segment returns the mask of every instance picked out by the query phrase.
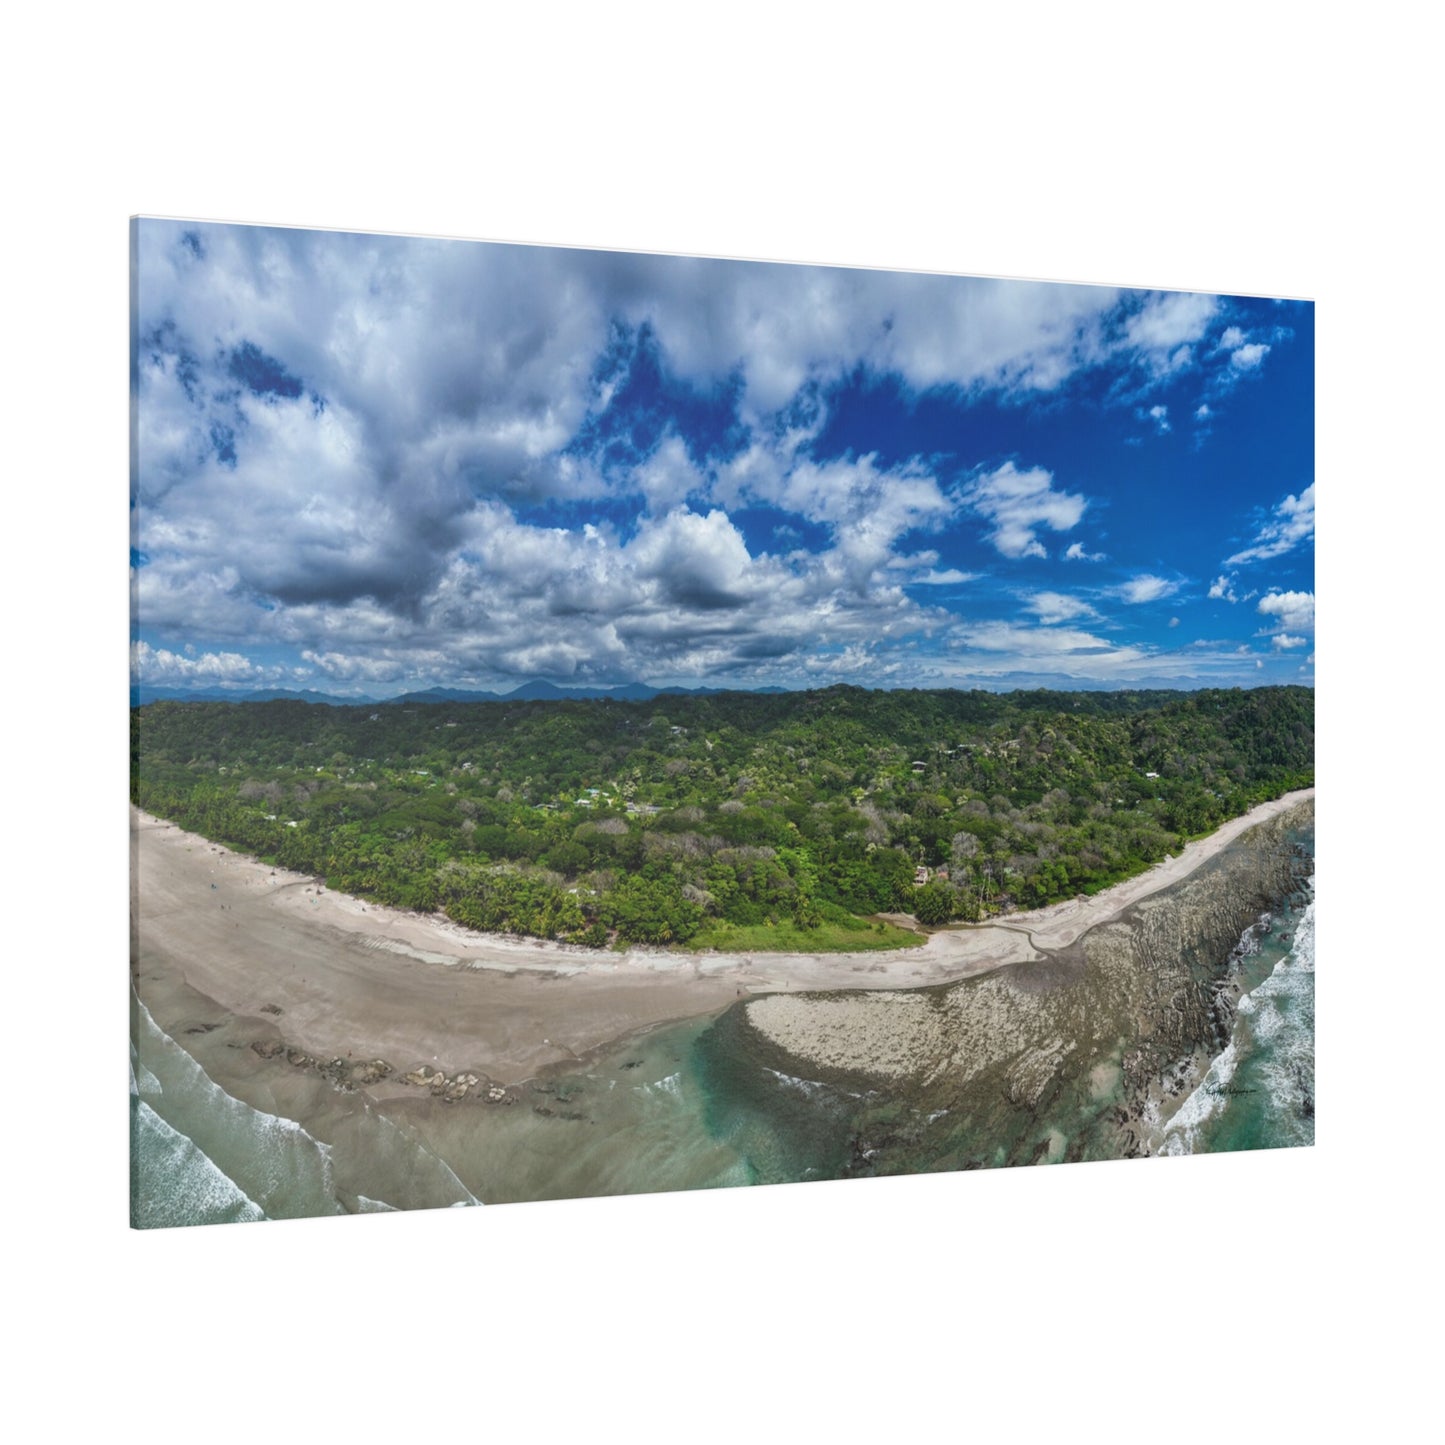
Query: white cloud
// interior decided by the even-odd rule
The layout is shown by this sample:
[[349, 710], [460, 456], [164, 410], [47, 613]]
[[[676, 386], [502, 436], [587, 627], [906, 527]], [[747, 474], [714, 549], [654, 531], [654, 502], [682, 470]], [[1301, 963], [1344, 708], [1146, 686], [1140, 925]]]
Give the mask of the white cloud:
[[1069, 531], [1082, 517], [1088, 504], [1084, 496], [1054, 491], [1052, 473], [1038, 466], [1022, 472], [1010, 461], [993, 471], [980, 476], [961, 493], [966, 504], [994, 525], [987, 539], [1006, 558], [1047, 557], [1047, 551], [1037, 539], [1037, 531], [1044, 526], [1056, 531]]
[[1234, 590], [1234, 577], [1221, 574], [1210, 586], [1208, 590], [1208, 598], [1212, 600], [1225, 600], [1232, 603], [1238, 600], [1237, 594]]
[[742, 536], [724, 511], [714, 509], [705, 516], [677, 509], [660, 520], [646, 524], [625, 551], [639, 577], [657, 582], [668, 602], [705, 610], [732, 606], [744, 601], [758, 576]]
[[1237, 326], [1230, 326], [1220, 336], [1218, 346], [1222, 349], [1230, 350], [1243, 345], [1246, 339], [1245, 333]]
[[210, 682], [220, 684], [238, 682], [260, 682], [275, 679], [283, 674], [283, 669], [261, 667], [243, 655], [231, 652], [205, 652], [190, 656], [163, 648], [154, 648], [143, 640], [137, 640], [131, 646], [131, 670], [136, 681], [153, 683]]
[[1303, 637], [1293, 636], [1283, 633], [1275, 635], [1272, 639], [1273, 646], [1277, 649], [1291, 649], [1307, 645], [1307, 639]]
[[303, 649], [301, 655], [303, 659], [328, 677], [342, 682], [387, 683], [404, 681], [414, 674], [406, 664], [396, 659], [384, 657], [367, 657], [335, 651], [318, 652], [311, 649]]
[[1271, 350], [1269, 345], [1261, 343], [1249, 343], [1231, 352], [1231, 365], [1240, 370], [1250, 370], [1258, 367]]
[[1226, 559], [1225, 566], [1234, 566], [1281, 556], [1307, 541], [1313, 541], [1315, 523], [1314, 506], [1314, 484], [1310, 483], [1297, 497], [1291, 494], [1275, 507], [1270, 517], [1260, 528], [1252, 545]]
[[1209, 419], [1214, 413], [1207, 403], [1201, 403], [1194, 412], [1195, 420], [1202, 421]]
[[1241, 669], [1249, 666], [1249, 650], [1203, 641], [1161, 650], [1141, 645], [1118, 645], [1092, 632], [1056, 626], [1031, 627], [1001, 622], [960, 623], [950, 630], [944, 656], [939, 666], [938, 683], [959, 686], [986, 684], [1022, 687], [1086, 685], [1192, 687], [1225, 684], [1241, 677]]
[[1200, 340], [1219, 309], [1219, 298], [1201, 293], [1164, 293], [1153, 295], [1126, 323], [1125, 332], [1128, 342], [1153, 358], [1155, 369], [1161, 371], [1173, 370], [1188, 360], [1188, 355], [1181, 357], [1180, 348]]
[[1135, 605], [1151, 602], [1172, 596], [1179, 590], [1179, 582], [1148, 574], [1140, 574], [1117, 588], [1117, 595], [1127, 603]]
[[634, 473], [635, 486], [643, 493], [649, 510], [655, 513], [663, 512], [682, 503], [692, 494], [706, 492], [707, 482], [694, 463], [684, 441], [675, 434], [668, 434], [650, 456]]
[[879, 570], [909, 565], [909, 558], [895, 556], [894, 547], [908, 532], [934, 530], [958, 511], [959, 502], [945, 494], [926, 467], [916, 459], [882, 471], [871, 454], [858, 458], [844, 457], [823, 462], [770, 455], [757, 446], [747, 458], [722, 479], [717, 490], [720, 497], [742, 503], [765, 502], [828, 528], [832, 539], [832, 549], [822, 555], [826, 566], [858, 588], [866, 588]]
[[1117, 648], [1105, 639], [1084, 631], [1058, 627], [1026, 627], [1000, 621], [960, 626], [957, 635], [960, 641], [969, 647], [991, 652], [1009, 652], [1036, 663], [1041, 658], [1070, 654], [1102, 653], [1116, 658], [1121, 655], [1138, 656], [1137, 650]]
[[1282, 630], [1312, 631], [1314, 627], [1315, 600], [1312, 592], [1289, 591], [1268, 593], [1257, 603], [1257, 611], [1275, 620]]
[[[280, 674], [245, 657], [243, 649], [283, 646], [316, 674], [358, 684], [439, 679], [482, 686], [534, 670], [567, 677], [696, 676], [795, 666], [808, 648], [859, 659], [857, 648], [949, 626], [949, 614], [918, 600], [926, 587], [961, 586], [973, 577], [916, 545], [972, 508], [1003, 557], [1045, 556], [1045, 532], [1069, 533], [1090, 505], [1086, 497], [1056, 489], [1050, 472], [1009, 463], [946, 488], [940, 459], [816, 458], [830, 381], [857, 373], [893, 378], [905, 393], [945, 388], [1017, 399], [1062, 388], [1100, 366], [1136, 389], [1110, 393], [1113, 406], [1142, 406], [1139, 388], [1214, 356], [1205, 337], [1221, 320], [1219, 298], [1000, 281], [145, 221], [138, 256], [140, 311], [136, 599], [152, 649], [137, 650], [137, 667], [157, 677], [263, 682]], [[660, 365], [665, 383], [725, 398], [728, 462], [653, 416], [620, 415], [643, 360]], [[792, 514], [773, 534], [786, 555], [753, 554], [732, 516], [758, 502]], [[571, 502], [605, 500], [618, 528], [578, 525]], [[1144, 413], [1159, 430], [1171, 424], [1162, 403]], [[1095, 614], [1033, 611], [1052, 624]], [[173, 646], [186, 637], [205, 640], [195, 658]], [[1073, 541], [1068, 560], [1103, 561]]]
[[1169, 618], [1168, 627], [1175, 628], [1179, 626], [1181, 621], [1179, 617], [1176, 616]]
[[1096, 609], [1080, 598], [1055, 592], [1046, 591], [1033, 594], [1025, 603], [1026, 610], [1035, 614], [1043, 624], [1049, 625], [1078, 618], [1098, 616]]

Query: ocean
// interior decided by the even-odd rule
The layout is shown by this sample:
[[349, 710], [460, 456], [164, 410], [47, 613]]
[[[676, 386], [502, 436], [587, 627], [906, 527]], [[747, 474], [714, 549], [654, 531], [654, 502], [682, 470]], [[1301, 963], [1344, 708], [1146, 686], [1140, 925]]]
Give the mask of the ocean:
[[[1172, 906], [1187, 918], [1196, 905], [1164, 896], [1117, 925], [1098, 966], [1021, 965], [1004, 973], [1012, 1007], [1034, 1008], [1050, 1027], [1087, 1018], [1097, 1040], [1040, 1091], [1021, 1101], [990, 1076], [907, 1087], [835, 1077], [824, 1080], [761, 1050], [741, 1005], [622, 1039], [580, 1066], [520, 1085], [503, 1105], [441, 1102], [416, 1090], [342, 1093], [320, 1077], [256, 1055], [246, 1019], [204, 1022], [197, 996], [162, 998], [167, 1028], [136, 998], [131, 1073], [132, 1223], [143, 1228], [722, 1187], [1021, 1163], [1300, 1146], [1314, 1141], [1313, 824], [1290, 835], [1292, 883], [1239, 934], [1205, 933], [1218, 955], [1191, 958], [1179, 974], [1207, 1005], [1209, 1047], [1188, 1039], [1173, 1052], [1155, 1050], [1141, 1079], [1135, 1038], [1137, 992], [1099, 1029], [1099, 1000], [1119, 997], [1089, 979], [1113, 958], [1143, 957]], [[1225, 874], [1211, 884], [1208, 867], [1183, 899], [1230, 890]], [[979, 979], [951, 986], [965, 1000], [998, 984]]]
[[1172, 1155], [1313, 1145], [1315, 1112], [1314, 1024], [1315, 907], [1311, 877], [1307, 900], [1299, 907], [1284, 906], [1261, 919], [1241, 940], [1234, 962], [1242, 988], [1229, 1044], [1211, 1063], [1205, 1077], [1164, 1124], [1157, 1153]]

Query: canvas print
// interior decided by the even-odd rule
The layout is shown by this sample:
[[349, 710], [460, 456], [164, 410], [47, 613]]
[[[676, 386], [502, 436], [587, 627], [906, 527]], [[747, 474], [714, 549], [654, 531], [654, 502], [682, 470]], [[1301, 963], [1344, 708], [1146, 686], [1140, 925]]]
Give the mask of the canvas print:
[[141, 218], [132, 223], [131, 1223], [149, 1228], [1300, 1146], [1314, 1140], [1314, 665], [1313, 304], [1302, 300]]

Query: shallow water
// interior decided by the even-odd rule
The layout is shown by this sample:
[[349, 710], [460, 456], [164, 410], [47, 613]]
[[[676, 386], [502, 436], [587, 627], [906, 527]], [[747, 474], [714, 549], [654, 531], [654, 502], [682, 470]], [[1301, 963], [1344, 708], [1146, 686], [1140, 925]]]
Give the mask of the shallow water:
[[[990, 1080], [909, 1088], [809, 1079], [806, 1069], [760, 1053], [742, 1006], [621, 1040], [578, 1068], [521, 1086], [504, 1106], [471, 1099], [449, 1104], [411, 1089], [376, 1102], [251, 1052], [254, 1020], [185, 1028], [187, 1000], [168, 1000], [173, 1038], [138, 1001], [132, 1055], [132, 1222], [144, 1227], [651, 1192], [1162, 1153], [1281, 1147], [1313, 1143], [1313, 885], [1252, 924], [1226, 958], [1191, 957], [1175, 973], [1198, 990], [1223, 983], [1241, 996], [1209, 1056], [1152, 1054], [1154, 1101], [1139, 1112], [1139, 1050], [1122, 1003], [1116, 1033], [1099, 1032], [1101, 985], [1083, 964], [1027, 966], [948, 988], [986, 991], [1005, 978], [1020, 1000], [1070, 1031], [1063, 1059], [1033, 1102], [1005, 1096]], [[1155, 946], [1168, 903], [1132, 916], [1100, 944], [1099, 960], [1121, 959]], [[1313, 851], [1312, 826], [1293, 839]]]
[[294, 1121], [257, 1110], [230, 1095], [211, 1080], [194, 1057], [161, 1029], [143, 1003], [135, 1001], [137, 1036], [133, 1041], [132, 1158], [132, 1218], [142, 1228], [161, 1223], [218, 1222], [235, 1218], [257, 1219], [340, 1212], [332, 1188], [330, 1150]]
[[524, 1085], [511, 1106], [468, 1103], [438, 1108], [429, 1100], [402, 1100], [395, 1106], [455, 1168], [465, 1184], [487, 1203], [713, 1188], [836, 1176], [846, 1156], [849, 1125], [856, 1098], [825, 1085], [753, 1068], [729, 1046], [737, 1015], [726, 1013], [654, 1029], [606, 1049], [588, 1067]]
[[145, 1004], [133, 998], [131, 1133], [131, 1216], [134, 1227], [146, 1228], [477, 1203], [442, 1160], [434, 1158], [414, 1132], [383, 1117], [359, 1095], [340, 1095], [318, 1080], [288, 1078], [283, 1065], [263, 1066], [250, 1050], [227, 1036], [237, 1024], [203, 1032], [188, 1049], [160, 1027]]

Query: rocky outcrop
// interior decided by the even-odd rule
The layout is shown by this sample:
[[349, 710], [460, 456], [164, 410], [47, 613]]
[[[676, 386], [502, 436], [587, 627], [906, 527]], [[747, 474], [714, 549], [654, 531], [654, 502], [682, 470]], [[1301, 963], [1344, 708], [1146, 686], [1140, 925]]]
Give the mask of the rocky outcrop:
[[962, 982], [917, 991], [771, 996], [745, 1003], [736, 1037], [759, 1067], [873, 1094], [879, 1101], [860, 1109], [850, 1171], [871, 1173], [1126, 1156], [1149, 1148], [1150, 1119], [1163, 1103], [1189, 1089], [1228, 1040], [1240, 988], [1237, 949], [1243, 934], [1303, 885], [1313, 866], [1304, 835], [1313, 828], [1313, 800], [1255, 828], [1179, 885], [1142, 901], [1064, 950]]
[[262, 1059], [284, 1058], [291, 1067], [318, 1073], [340, 1091], [349, 1092], [380, 1082], [394, 1074], [393, 1066], [384, 1059], [360, 1060], [336, 1057], [326, 1060], [316, 1058], [299, 1049], [287, 1046], [283, 1040], [255, 1040], [250, 1047]]

